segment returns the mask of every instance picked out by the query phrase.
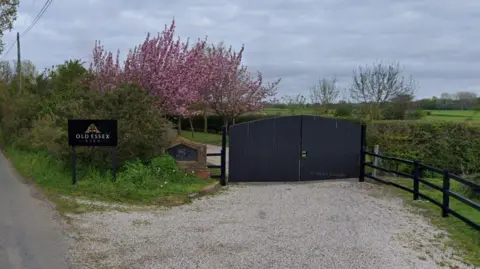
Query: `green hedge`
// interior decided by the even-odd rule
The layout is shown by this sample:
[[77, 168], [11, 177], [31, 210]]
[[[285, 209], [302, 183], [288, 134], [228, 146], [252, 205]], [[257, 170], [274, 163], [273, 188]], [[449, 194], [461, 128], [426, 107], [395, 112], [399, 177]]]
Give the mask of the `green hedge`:
[[[212, 115], [207, 117], [207, 128], [209, 133], [221, 133], [222, 128], [224, 124], [223, 118], [217, 115]], [[252, 114], [241, 116], [236, 118], [235, 123], [236, 124], [269, 118], [274, 117], [278, 117], [279, 115], [271, 115]], [[192, 122], [194, 130], [200, 132], [204, 132], [204, 116], [196, 116], [192, 118]], [[181, 123], [181, 130], [191, 130], [189, 120], [184, 118]], [[336, 118], [360, 123], [364, 121], [363, 120], [350, 117], [338, 117]], [[171, 122], [176, 125], [178, 124], [178, 118], [175, 116], [167, 116], [167, 119]], [[229, 125], [233, 124], [230, 120]], [[281, 115], [279, 116], [289, 116], [287, 115]]]
[[368, 124], [367, 131], [367, 144], [370, 149], [375, 145], [379, 145], [382, 154], [389, 155], [414, 160], [418, 160], [422, 163], [442, 169], [447, 169], [454, 173], [461, 174], [462, 172], [469, 173], [476, 173], [480, 172], [480, 124], [465, 122], [430, 122], [408, 121], [390, 121], [388, 122], [377, 122]]
[[[207, 124], [208, 132], [213, 133], [221, 133], [222, 128], [224, 124], [223, 118], [217, 115], [212, 115], [207, 117]], [[271, 117], [275, 117], [277, 115], [265, 115], [253, 114], [251, 115], [246, 115], [238, 117], [235, 121], [236, 124], [250, 121], [263, 119]], [[200, 115], [201, 116], [196, 116], [192, 118], [193, 127], [195, 131], [204, 132], [204, 117]], [[182, 119], [181, 126], [181, 130], [190, 130], [190, 126], [189, 119]], [[176, 125], [178, 124], [178, 118], [174, 116], [166, 116], [170, 121]], [[233, 122], [229, 122], [230, 126]]]

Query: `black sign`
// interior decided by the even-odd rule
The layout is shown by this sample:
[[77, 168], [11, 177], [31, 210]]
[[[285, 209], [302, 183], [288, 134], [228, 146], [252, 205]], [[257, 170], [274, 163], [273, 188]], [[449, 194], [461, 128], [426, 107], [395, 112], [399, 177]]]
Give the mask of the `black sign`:
[[96, 146], [117, 147], [117, 120], [68, 120], [68, 134], [69, 146], [77, 147], [78, 146]]
[[198, 153], [197, 149], [189, 147], [183, 144], [180, 144], [175, 146], [168, 149], [167, 151], [170, 155], [174, 157], [175, 160], [180, 161], [197, 161], [197, 153]]

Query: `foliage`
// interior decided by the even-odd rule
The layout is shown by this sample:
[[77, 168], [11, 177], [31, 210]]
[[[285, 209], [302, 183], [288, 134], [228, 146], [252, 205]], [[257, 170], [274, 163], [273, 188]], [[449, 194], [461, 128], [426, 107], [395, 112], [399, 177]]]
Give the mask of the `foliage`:
[[48, 193], [98, 199], [106, 201], [154, 204], [169, 204], [172, 200], [158, 198], [165, 197], [176, 198], [176, 203], [182, 203], [186, 201], [186, 195], [200, 190], [207, 184], [213, 183], [213, 181], [201, 179], [191, 173], [187, 173], [177, 168], [174, 159], [167, 155], [163, 155], [155, 158], [146, 165], [138, 160], [129, 160], [117, 174], [117, 182], [112, 182], [110, 173], [100, 171], [90, 163], [83, 161], [78, 161], [78, 182], [77, 188], [72, 188], [71, 181], [71, 172], [65, 169], [65, 162], [42, 151], [24, 151], [8, 146], [6, 150], [8, 155], [19, 172], [26, 177], [35, 179], [35, 182]]
[[372, 120], [377, 120], [381, 118], [380, 109], [381, 109], [381, 105], [400, 95], [404, 95], [413, 96], [415, 92], [415, 83], [413, 78], [405, 79], [402, 74], [403, 70], [400, 67], [399, 63], [391, 64], [386, 65], [382, 63], [377, 63], [372, 66], [359, 67], [358, 70], [354, 70], [353, 75], [353, 82], [349, 90], [351, 98], [358, 103], [362, 103], [368, 107], [369, 113]]
[[443, 93], [438, 97], [434, 96], [430, 98], [425, 98], [417, 100], [414, 103], [417, 108], [428, 110], [479, 110], [475, 108], [480, 104], [480, 99], [475, 92], [461, 91], [454, 93]]
[[215, 46], [207, 46], [206, 39], [198, 41], [192, 45], [187, 42], [182, 43], [179, 39], [174, 41], [175, 20], [170, 26], [166, 25], [164, 31], [152, 39], [148, 33], [146, 40], [139, 46], [130, 51], [123, 65], [119, 62], [119, 52], [117, 52], [115, 60], [113, 53], [107, 52], [101, 44], [97, 42], [93, 51], [93, 62], [90, 69], [93, 75], [89, 81], [90, 87], [99, 89], [103, 92], [117, 89], [122, 84], [135, 84], [147, 89], [149, 93], [157, 97], [157, 108], [163, 113], [186, 117], [196, 114], [199, 105], [203, 106], [202, 110], [211, 109], [227, 121], [247, 112], [258, 110], [263, 105], [262, 101], [266, 98], [273, 95], [280, 80], [263, 86], [262, 74], [258, 71], [255, 77], [249, 73], [246, 66], [241, 65], [243, 47], [237, 54], [231, 48], [227, 50], [222, 44]]
[[165, 25], [164, 31], [152, 39], [148, 33], [144, 42], [130, 51], [122, 67], [119, 60], [119, 50], [114, 61], [113, 52], [107, 52], [101, 42], [96, 42], [93, 52], [93, 61], [90, 69], [94, 75], [89, 83], [92, 88], [96, 88], [104, 92], [118, 88], [122, 84], [134, 84], [146, 89], [153, 95], [158, 97], [157, 105], [164, 113], [174, 113], [180, 115], [185, 115], [189, 106], [199, 98], [199, 89], [207, 87], [212, 75], [205, 66], [204, 55], [206, 40], [198, 42], [190, 46], [188, 41], [174, 40], [175, 22], [173, 20], [170, 26]]
[[[207, 128], [208, 132], [213, 133], [221, 133], [222, 127], [225, 125], [223, 117], [216, 115], [211, 115], [207, 117]], [[235, 123], [237, 124], [251, 121], [258, 120], [274, 116], [275, 115], [271, 115], [267, 116], [259, 114], [251, 114], [247, 115], [243, 115], [236, 118]], [[205, 118], [199, 115], [197, 116], [192, 116], [191, 118], [194, 131], [204, 132]], [[190, 128], [187, 123], [187, 119], [181, 119], [181, 125], [182, 129], [186, 130]], [[174, 116], [167, 116], [171, 123], [178, 124], [178, 118]], [[230, 121], [229, 124], [233, 124], [233, 121]]]
[[[0, 99], [2, 120], [0, 126], [3, 132], [3, 138], [7, 144], [25, 150], [46, 150], [53, 155], [68, 162], [70, 151], [67, 144], [67, 120], [83, 118], [102, 119], [117, 119], [119, 123], [119, 146], [116, 153], [119, 166], [128, 160], [136, 158], [146, 161], [163, 154], [164, 150], [175, 136], [171, 131], [172, 127], [155, 106], [157, 99], [145, 90], [136, 86], [122, 85], [115, 91], [102, 92], [88, 87], [83, 81], [89, 76], [88, 70], [84, 68], [80, 60], [72, 60], [60, 65], [37, 78], [41, 83], [31, 83], [24, 85], [28, 90], [19, 91], [11, 84], [5, 85]], [[99, 148], [77, 148], [79, 159], [83, 159], [99, 167], [110, 167], [110, 150]]]
[[334, 114], [335, 117], [348, 117], [352, 116], [353, 111], [353, 107], [350, 105], [345, 103], [338, 106], [337, 107]]
[[414, 109], [416, 110], [411, 110], [406, 112], [405, 118], [409, 120], [419, 120], [425, 117], [427, 113], [425, 111], [418, 109]]
[[321, 105], [322, 114], [328, 111], [328, 105], [332, 104], [338, 97], [340, 93], [340, 91], [336, 84], [336, 78], [332, 78], [331, 80], [324, 78], [319, 80], [318, 84], [313, 86], [310, 91], [310, 98], [312, 103], [317, 103]]
[[302, 94], [298, 94], [296, 95], [289, 95], [282, 97], [282, 98], [288, 109], [291, 115], [294, 115], [296, 110], [298, 110], [304, 108], [306, 103], [306, 99]]
[[[4, 36], [3, 35], [6, 30], [12, 30], [14, 21], [17, 19], [17, 9], [19, 4], [19, 0], [4, 0], [0, 2], [0, 36]], [[1, 48], [0, 46], [0, 51], [3, 51], [3, 42], [0, 42]]]
[[374, 122], [369, 124], [367, 128], [367, 144], [371, 147], [374, 145], [379, 145], [382, 153], [407, 159], [418, 160], [426, 164], [443, 169], [447, 169], [454, 173], [461, 174], [472, 174], [477, 173], [480, 166], [480, 125], [474, 123], [464, 122], [433, 122], [411, 121], [394, 121], [390, 122]]
[[234, 53], [231, 47], [227, 50], [222, 44], [215, 46], [213, 45], [207, 49], [206, 58], [208, 63], [207, 68], [214, 77], [209, 85], [203, 92], [204, 99], [216, 114], [224, 118], [225, 123], [229, 120], [233, 120], [239, 116], [248, 112], [257, 111], [263, 107], [263, 100], [274, 95], [277, 87], [280, 82], [280, 78], [272, 83], [264, 84], [262, 73], [259, 72], [254, 76], [248, 72], [247, 66], [241, 64], [244, 48], [242, 47], [239, 53]]

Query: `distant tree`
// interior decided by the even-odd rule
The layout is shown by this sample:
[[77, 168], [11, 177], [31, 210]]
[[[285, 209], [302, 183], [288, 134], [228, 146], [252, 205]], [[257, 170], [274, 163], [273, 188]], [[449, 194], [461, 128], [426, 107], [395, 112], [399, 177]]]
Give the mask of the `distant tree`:
[[397, 96], [393, 97], [389, 103], [387, 105], [386, 109], [384, 109], [383, 113], [384, 119], [393, 120], [402, 120], [406, 118], [406, 116], [407, 112], [411, 105], [413, 100], [413, 96], [406, 94], [398, 94]]
[[291, 115], [294, 115], [297, 110], [305, 107], [306, 99], [302, 94], [298, 94], [296, 95], [289, 95], [282, 97], [282, 99], [287, 107]]
[[358, 69], [353, 71], [353, 82], [349, 90], [351, 98], [356, 102], [365, 104], [368, 108], [371, 119], [380, 119], [380, 108], [382, 104], [401, 94], [409, 95], [413, 96], [416, 90], [416, 84], [412, 77], [406, 79], [402, 74], [403, 70], [398, 63], [390, 64], [377, 63], [372, 66], [359, 67]]
[[453, 100], [454, 98], [455, 97], [451, 94], [449, 93], [443, 93], [440, 95], [440, 99], [449, 100]]
[[453, 94], [447, 93], [442, 93], [437, 101], [437, 108], [440, 109], [453, 109], [454, 107], [454, 101], [455, 97]]
[[310, 99], [313, 104], [320, 104], [320, 110], [321, 114], [328, 112], [328, 106], [334, 102], [338, 97], [340, 93], [340, 89], [336, 86], [336, 78], [329, 79], [323, 78], [318, 81], [318, 83], [311, 88], [310, 93]]
[[472, 107], [475, 103], [477, 98], [477, 94], [473, 92], [462, 91], [455, 93], [456, 99], [457, 99], [460, 106], [460, 109], [471, 109]]
[[339, 103], [336, 107], [334, 115], [336, 117], [348, 117], [352, 116], [353, 108], [353, 106], [343, 101], [344, 102]]

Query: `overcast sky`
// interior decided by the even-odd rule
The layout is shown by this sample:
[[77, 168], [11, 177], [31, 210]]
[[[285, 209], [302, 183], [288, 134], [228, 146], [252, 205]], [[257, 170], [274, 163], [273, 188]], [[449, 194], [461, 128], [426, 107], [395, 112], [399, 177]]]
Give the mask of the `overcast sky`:
[[[107, 49], [125, 52], [145, 39], [147, 32], [157, 33], [175, 17], [178, 37], [196, 39], [207, 34], [211, 43], [223, 42], [237, 49], [245, 43], [244, 61], [252, 70], [260, 70], [268, 81], [282, 77], [278, 95], [301, 93], [308, 95], [309, 89], [320, 77], [336, 76], [342, 87], [351, 83], [352, 70], [360, 65], [372, 64], [377, 61], [398, 61], [404, 66], [406, 75], [413, 75], [419, 86], [416, 97], [424, 97], [462, 90], [473, 91], [480, 94], [480, 0], [300, 0], [244, 0], [240, 1], [216, 0], [185, 0], [175, 1], [153, 0], [54, 0], [49, 9], [35, 26], [21, 41], [23, 58], [33, 61], [39, 69], [62, 63], [67, 59], [78, 58], [89, 61], [95, 40], [101, 40]], [[15, 36], [16, 31], [23, 32], [44, 5], [45, 0], [21, 0], [19, 15], [12, 32], [5, 34], [3, 40], [8, 48]], [[16, 50], [12, 50], [2, 59], [13, 60], [16, 56]]]

